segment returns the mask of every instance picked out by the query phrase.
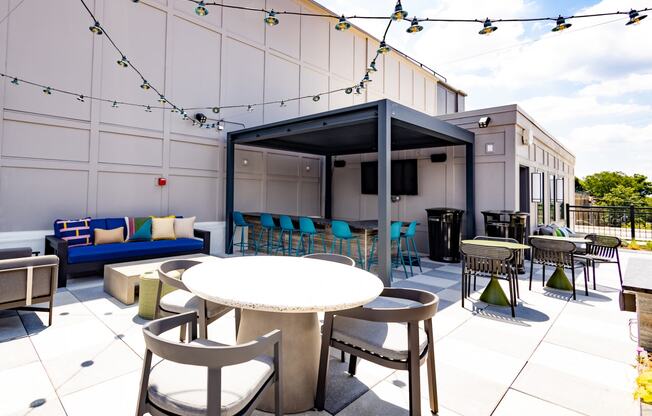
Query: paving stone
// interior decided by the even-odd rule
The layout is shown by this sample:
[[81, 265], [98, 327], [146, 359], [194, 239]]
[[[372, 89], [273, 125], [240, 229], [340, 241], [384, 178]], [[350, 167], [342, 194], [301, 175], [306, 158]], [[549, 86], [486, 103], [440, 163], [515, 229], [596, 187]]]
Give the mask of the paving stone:
[[520, 416], [524, 414], [531, 416], [581, 416], [582, 414], [573, 411], [518, 391], [510, 388], [492, 415], [493, 416]]

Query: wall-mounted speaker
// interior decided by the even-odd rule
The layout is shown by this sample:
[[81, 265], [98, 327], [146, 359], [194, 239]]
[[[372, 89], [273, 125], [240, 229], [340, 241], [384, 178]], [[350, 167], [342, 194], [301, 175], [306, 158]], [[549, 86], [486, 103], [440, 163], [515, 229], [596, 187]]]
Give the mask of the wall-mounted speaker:
[[447, 159], [447, 154], [445, 153], [442, 153], [438, 154], [432, 154], [430, 155], [430, 159], [432, 163], [438, 163], [445, 162]]
[[334, 167], [337, 168], [342, 168], [346, 166], [346, 161], [344, 160], [335, 160], [334, 163]]

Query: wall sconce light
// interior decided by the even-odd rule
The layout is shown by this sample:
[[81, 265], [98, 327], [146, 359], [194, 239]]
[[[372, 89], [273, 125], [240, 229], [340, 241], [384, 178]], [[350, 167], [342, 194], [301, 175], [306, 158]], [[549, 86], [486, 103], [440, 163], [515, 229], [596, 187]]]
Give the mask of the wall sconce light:
[[248, 159], [242, 159], [242, 164], [243, 166], [247, 166], [249, 163]]
[[494, 153], [494, 143], [486, 143], [485, 148], [485, 153]]
[[393, 195], [392, 197], [391, 195], [391, 199], [390, 197], [392, 203], [396, 203], [400, 201], [401, 199], [402, 198], [398, 195]]
[[483, 117], [481, 117], [478, 122], [478, 127], [480, 128], [484, 128], [488, 127], [491, 121], [491, 117], [487, 116]]
[[305, 168], [306, 172], [310, 172], [311, 171], [311, 167], [310, 165], [306, 165]]

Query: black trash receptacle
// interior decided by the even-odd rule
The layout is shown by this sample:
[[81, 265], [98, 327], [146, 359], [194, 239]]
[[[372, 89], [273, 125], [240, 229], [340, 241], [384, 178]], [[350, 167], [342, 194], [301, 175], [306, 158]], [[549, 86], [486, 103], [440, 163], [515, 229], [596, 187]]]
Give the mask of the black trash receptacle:
[[429, 246], [429, 256], [431, 260], [446, 262], [460, 262], [460, 257], [459, 249], [461, 238], [461, 224], [464, 211], [462, 210], [450, 208], [426, 208], [428, 220]]

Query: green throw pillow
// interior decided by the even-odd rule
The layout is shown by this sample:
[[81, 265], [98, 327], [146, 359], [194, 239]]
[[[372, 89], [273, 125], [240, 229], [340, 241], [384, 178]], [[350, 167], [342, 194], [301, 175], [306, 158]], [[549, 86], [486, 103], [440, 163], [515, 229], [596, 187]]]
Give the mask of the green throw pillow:
[[129, 239], [130, 242], [145, 241], [151, 241], [152, 237], [152, 223], [151, 218], [147, 218], [136, 230], [132, 236]]

